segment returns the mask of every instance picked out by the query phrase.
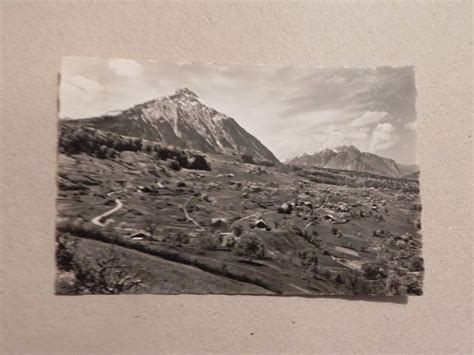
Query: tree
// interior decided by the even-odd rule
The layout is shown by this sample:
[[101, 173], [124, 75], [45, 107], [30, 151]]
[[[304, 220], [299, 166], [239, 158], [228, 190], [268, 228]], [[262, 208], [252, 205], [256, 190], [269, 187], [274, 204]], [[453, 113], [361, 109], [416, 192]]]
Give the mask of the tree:
[[62, 236], [58, 236], [57, 240], [56, 255], [56, 264], [59, 270], [64, 271], [71, 271], [73, 268], [73, 261], [74, 253], [76, 249], [77, 241], [75, 240], [68, 239]]
[[242, 154], [241, 157], [243, 163], [254, 164], [255, 164], [253, 156], [252, 156], [248, 154]]
[[232, 227], [233, 233], [235, 236], [239, 236], [242, 235], [244, 229], [243, 229], [242, 225], [237, 224]]
[[265, 256], [265, 247], [261, 239], [256, 236], [257, 235], [251, 234], [244, 234], [241, 238], [236, 244], [233, 253], [238, 256], [243, 256], [247, 257], [250, 261], [255, 258], [259, 259], [263, 259]]
[[409, 266], [409, 270], [415, 272], [424, 270], [423, 260], [421, 257], [415, 256], [411, 261]]
[[207, 170], [207, 171], [211, 170], [211, 168], [204, 156], [200, 155], [195, 155], [189, 159], [189, 169], [202, 170]]
[[121, 258], [116, 255], [106, 255], [95, 260], [86, 259], [74, 262], [74, 273], [77, 281], [76, 286], [78, 293], [118, 294], [130, 291], [134, 289], [137, 290], [145, 285], [142, 272], [131, 274], [127, 268], [122, 262]]
[[379, 279], [386, 278], [388, 274], [386, 265], [385, 264], [377, 263], [366, 263], [362, 266], [364, 274], [364, 275], [367, 279], [371, 280], [375, 280]]
[[179, 162], [173, 159], [168, 159], [167, 162], [167, 166], [171, 169], [177, 171], [179, 171], [181, 168], [181, 166]]
[[301, 260], [302, 262], [302, 266], [306, 269], [315, 272], [317, 269], [318, 263], [319, 261], [316, 252], [312, 250], [304, 250], [299, 252], [298, 251], [298, 256]]
[[103, 145], [102, 144], [99, 148], [99, 150], [97, 152], [97, 157], [101, 159], [103, 159], [107, 158], [108, 149], [107, 146]]

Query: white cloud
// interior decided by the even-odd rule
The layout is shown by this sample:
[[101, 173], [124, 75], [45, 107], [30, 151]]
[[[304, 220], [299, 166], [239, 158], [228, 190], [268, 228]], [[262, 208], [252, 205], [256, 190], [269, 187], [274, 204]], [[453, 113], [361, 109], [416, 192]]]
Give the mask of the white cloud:
[[416, 131], [416, 121], [411, 121], [407, 123], [404, 126], [405, 129], [409, 130]]
[[379, 123], [374, 129], [371, 137], [369, 143], [369, 150], [374, 153], [382, 151], [392, 147], [398, 142], [399, 138], [394, 132], [395, 128], [389, 123]]
[[60, 107], [61, 109], [60, 116], [81, 117], [92, 115], [91, 114], [90, 110], [94, 103], [101, 100], [104, 93], [104, 89], [98, 82], [81, 75], [75, 75], [67, 77], [63, 77], [61, 81], [60, 96]]
[[336, 124], [330, 125], [321, 129], [316, 133], [314, 131], [310, 131], [308, 135], [308, 139], [302, 141], [299, 146], [304, 148], [304, 151], [295, 152], [295, 155], [300, 155], [305, 152], [311, 154], [326, 148], [334, 148], [338, 146], [349, 145], [353, 145], [362, 151], [368, 151], [368, 145], [371, 135], [371, 129], [368, 127], [355, 127], [342, 123], [338, 123]]
[[93, 95], [99, 93], [103, 90], [102, 86], [96, 81], [92, 80], [81, 75], [75, 75], [65, 79], [64, 85], [67, 87], [69, 86], [73, 89], [78, 90], [86, 94]]
[[138, 63], [134, 60], [120, 59], [112, 59], [108, 61], [108, 66], [116, 75], [126, 77], [137, 77], [141, 75], [143, 71], [143, 67]]
[[176, 64], [120, 59], [72, 59], [63, 61], [61, 84], [61, 116], [80, 118], [98, 115], [111, 110], [125, 109], [139, 103], [174, 92], [179, 87], [187, 86], [198, 94], [204, 103], [236, 119], [241, 126], [255, 136], [281, 159], [340, 145], [354, 145], [363, 151], [368, 151], [406, 161], [411, 159], [410, 152], [414, 151], [415, 136], [413, 91], [406, 91], [406, 85], [413, 83], [413, 74], [404, 69], [344, 69], [260, 66], [202, 65], [183, 62]]
[[351, 124], [352, 126], [357, 127], [363, 127], [368, 126], [372, 124], [377, 123], [381, 121], [388, 116], [387, 112], [371, 111], [366, 111], [363, 115], [355, 119]]
[[378, 123], [373, 129], [367, 126], [361, 127], [356, 127], [342, 123], [338, 123], [327, 127], [316, 134], [312, 134], [312, 145], [313, 149], [308, 152], [311, 153], [327, 148], [332, 148], [344, 145], [353, 145], [362, 151], [368, 151], [376, 154], [380, 154], [398, 143], [400, 139], [396, 133], [396, 129], [391, 123]]

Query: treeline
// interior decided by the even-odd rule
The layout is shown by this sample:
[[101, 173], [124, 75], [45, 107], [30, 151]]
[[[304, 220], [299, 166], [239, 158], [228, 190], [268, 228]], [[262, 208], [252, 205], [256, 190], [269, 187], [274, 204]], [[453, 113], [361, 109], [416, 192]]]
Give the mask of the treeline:
[[265, 166], [270, 167], [274, 167], [275, 165], [275, 163], [271, 161], [262, 159], [257, 159], [252, 156], [253, 155], [247, 154], [241, 154], [241, 159], [243, 163]]
[[113, 159], [123, 151], [142, 152], [148, 154], [157, 159], [167, 161], [169, 166], [176, 171], [182, 168], [201, 170], [212, 170], [204, 156], [194, 153], [172, 147], [165, 147], [156, 142], [146, 141], [136, 137], [125, 137], [115, 133], [102, 131], [86, 126], [73, 126], [63, 122], [60, 126], [59, 149], [60, 153], [71, 155], [83, 153], [94, 156], [101, 159]]
[[304, 168], [297, 166], [291, 166], [291, 169], [298, 175], [314, 182], [335, 185], [345, 185], [351, 187], [363, 187], [368, 188], [372, 187], [377, 188], [387, 188], [393, 190], [398, 190], [406, 192], [419, 193], [419, 189], [418, 182], [413, 180], [391, 178], [389, 177], [384, 177], [366, 173], [353, 172], [347, 171], [311, 169]]

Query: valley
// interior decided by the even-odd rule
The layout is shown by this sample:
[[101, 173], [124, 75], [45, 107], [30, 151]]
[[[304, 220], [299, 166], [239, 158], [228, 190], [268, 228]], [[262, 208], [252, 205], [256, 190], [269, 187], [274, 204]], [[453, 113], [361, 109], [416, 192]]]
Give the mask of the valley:
[[[220, 154], [207, 154], [206, 159], [212, 170], [171, 169], [169, 163], [141, 151], [122, 151], [111, 159], [98, 158], [84, 153], [59, 156], [60, 180], [58, 202], [58, 237], [66, 250], [73, 243], [75, 263], [86, 264], [122, 255], [121, 260], [126, 260], [126, 275], [143, 275], [137, 284], [124, 292], [143, 293], [221, 293], [305, 295], [389, 294], [394, 295], [415, 294], [421, 291], [422, 266], [418, 260], [421, 248], [419, 229], [419, 200], [416, 181], [399, 180], [399, 186], [387, 183], [387, 187], [364, 187], [360, 181], [358, 187], [314, 182], [318, 175], [314, 171], [280, 165], [274, 167], [243, 163], [240, 157]], [[67, 284], [76, 282], [70, 271], [66, 269], [60, 278]], [[156, 279], [156, 275], [169, 275], [165, 278]], [[350, 173], [340, 172], [341, 177]]]

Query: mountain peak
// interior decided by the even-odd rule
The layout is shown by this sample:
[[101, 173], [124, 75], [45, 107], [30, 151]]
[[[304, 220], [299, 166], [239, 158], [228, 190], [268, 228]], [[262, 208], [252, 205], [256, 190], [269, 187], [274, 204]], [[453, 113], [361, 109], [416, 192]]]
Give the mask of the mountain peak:
[[164, 145], [172, 145], [180, 148], [197, 150], [207, 153], [214, 153], [234, 155], [250, 154], [256, 159], [278, 163], [278, 158], [256, 138], [240, 126], [235, 120], [200, 102], [198, 95], [187, 87], [183, 87], [176, 90], [173, 94], [155, 99], [116, 113], [112, 115], [95, 117], [80, 122], [101, 130], [158, 142]]
[[179, 96], [192, 97], [196, 99], [198, 98], [198, 95], [194, 92], [188, 88], [187, 87], [183, 87], [176, 90], [174, 94], [175, 96]]
[[313, 166], [332, 169], [347, 170], [372, 173], [379, 175], [395, 177], [401, 177], [402, 173], [400, 168], [394, 160], [386, 158], [370, 153], [362, 152], [353, 145], [345, 145], [330, 149], [327, 148], [312, 155], [308, 155], [294, 158], [288, 162], [289, 164]]
[[[331, 149], [327, 148], [324, 149], [319, 152], [322, 154], [331, 154], [335, 153], [335, 151]], [[306, 152], [305, 155], [308, 155]]]
[[358, 148], [353, 145], [348, 145], [350, 146], [345, 145], [343, 146], [339, 146], [333, 149], [333, 150], [337, 152], [350, 151], [356, 153], [361, 153], [361, 152]]

